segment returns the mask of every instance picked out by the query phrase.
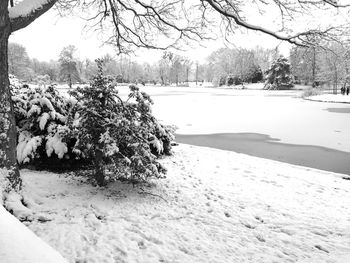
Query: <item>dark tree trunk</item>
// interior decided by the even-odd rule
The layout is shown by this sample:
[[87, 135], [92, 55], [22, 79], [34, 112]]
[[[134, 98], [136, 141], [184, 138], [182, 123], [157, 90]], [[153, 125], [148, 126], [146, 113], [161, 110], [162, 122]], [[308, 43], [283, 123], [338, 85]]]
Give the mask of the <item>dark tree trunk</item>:
[[17, 140], [16, 127], [13, 107], [9, 88], [8, 69], [8, 41], [11, 31], [10, 22], [8, 14], [8, 1], [0, 1], [0, 74], [0, 146], [0, 167], [4, 167], [9, 171], [8, 178], [11, 188], [17, 190], [21, 189], [21, 179], [18, 166], [16, 159], [16, 150]]
[[96, 149], [95, 154], [94, 167], [95, 165], [95, 179], [96, 181], [99, 186], [103, 186], [107, 184], [106, 183], [103, 164], [103, 153], [100, 149]]

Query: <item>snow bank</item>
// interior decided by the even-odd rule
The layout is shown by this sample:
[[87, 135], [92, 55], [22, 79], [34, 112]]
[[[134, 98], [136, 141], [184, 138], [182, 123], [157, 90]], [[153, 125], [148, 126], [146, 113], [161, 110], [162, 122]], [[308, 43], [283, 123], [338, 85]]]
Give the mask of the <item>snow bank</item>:
[[217, 263], [246, 262], [256, 263], [289, 262], [347, 263], [350, 255], [350, 182], [342, 179], [342, 175], [282, 163], [235, 153], [199, 147], [181, 145], [175, 148], [175, 156], [163, 160], [169, 171], [167, 179], [155, 181], [148, 187], [117, 182], [102, 188], [90, 186], [84, 177], [74, 177], [44, 172], [22, 171], [25, 182], [25, 196], [37, 203], [32, 208], [36, 213], [46, 218], [45, 222], [36, 219], [28, 224], [32, 230], [56, 249], [71, 262], [97, 262], [101, 263], [130, 262], [150, 263], [157, 262], [213, 262]]
[[332, 94], [322, 94], [324, 95], [319, 95], [307, 97], [304, 99], [315, 101], [325, 102], [342, 103], [350, 103], [350, 96], [346, 95], [344, 95], [338, 94], [339, 95]]
[[67, 261], [56, 251], [39, 238], [31, 231], [10, 214], [0, 205], [0, 262], [7, 263], [67, 263]]

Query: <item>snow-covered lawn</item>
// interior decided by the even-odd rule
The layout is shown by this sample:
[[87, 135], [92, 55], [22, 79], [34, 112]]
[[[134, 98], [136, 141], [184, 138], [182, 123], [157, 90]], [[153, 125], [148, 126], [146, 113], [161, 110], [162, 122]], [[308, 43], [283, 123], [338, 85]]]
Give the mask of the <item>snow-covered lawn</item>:
[[175, 156], [163, 160], [169, 170], [167, 179], [154, 181], [151, 186], [139, 186], [117, 182], [105, 188], [94, 187], [87, 183], [85, 179], [69, 175], [23, 170], [22, 174], [25, 182], [25, 196], [29, 199], [28, 206], [46, 220], [27, 222], [28, 227], [71, 262], [143, 262], [260, 262], [350, 262], [350, 181], [342, 179], [342, 175], [305, 168], [230, 152], [184, 145], [175, 147]]
[[58, 252], [51, 248], [48, 244], [44, 242], [15, 218], [15, 217], [10, 214], [0, 205], [0, 262], [5, 263], [68, 263]]
[[322, 102], [326, 102], [343, 103], [350, 103], [350, 96], [346, 95], [336, 94], [338, 95], [332, 94], [321, 94], [323, 95], [312, 96], [305, 98], [308, 100], [318, 101]]

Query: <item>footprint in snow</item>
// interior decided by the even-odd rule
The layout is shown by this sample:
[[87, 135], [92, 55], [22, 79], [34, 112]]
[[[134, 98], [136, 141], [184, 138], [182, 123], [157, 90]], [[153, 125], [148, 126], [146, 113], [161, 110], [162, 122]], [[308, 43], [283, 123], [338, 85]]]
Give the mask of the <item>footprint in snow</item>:
[[224, 212], [224, 215], [227, 217], [231, 217], [231, 216], [228, 212]]
[[315, 245], [315, 249], [316, 248], [319, 250], [323, 251], [327, 253], [329, 253], [329, 251], [325, 248], [320, 245]]
[[266, 242], [265, 238], [260, 234], [257, 234], [256, 237], [260, 242]]
[[252, 225], [247, 222], [244, 222], [242, 223], [246, 228], [251, 229], [255, 229], [256, 227]]
[[146, 249], [146, 247], [143, 241], [139, 241], [138, 243], [138, 247], [141, 249]]
[[261, 217], [257, 216], [255, 216], [255, 219], [262, 223], [264, 223], [264, 221]]

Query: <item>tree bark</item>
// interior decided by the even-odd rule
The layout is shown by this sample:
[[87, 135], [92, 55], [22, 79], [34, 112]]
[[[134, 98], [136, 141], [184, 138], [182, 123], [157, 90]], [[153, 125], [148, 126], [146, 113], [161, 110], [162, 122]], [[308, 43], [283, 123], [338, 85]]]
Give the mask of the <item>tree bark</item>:
[[96, 149], [95, 154], [94, 162], [95, 170], [95, 175], [94, 173], [95, 179], [96, 181], [99, 186], [103, 186], [106, 185], [105, 174], [104, 175], [103, 160], [103, 151], [99, 149]]
[[1, 1], [0, 4], [0, 77], [0, 148], [0, 168], [3, 167], [8, 170], [8, 178], [6, 178], [10, 184], [10, 188], [16, 190], [20, 190], [22, 183], [16, 158], [16, 152], [17, 138], [15, 118], [14, 113], [9, 86], [8, 71], [8, 41], [11, 30], [10, 21], [8, 13], [8, 1]]

